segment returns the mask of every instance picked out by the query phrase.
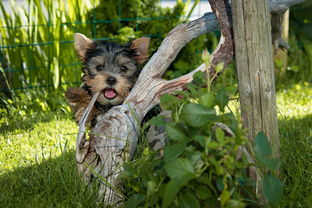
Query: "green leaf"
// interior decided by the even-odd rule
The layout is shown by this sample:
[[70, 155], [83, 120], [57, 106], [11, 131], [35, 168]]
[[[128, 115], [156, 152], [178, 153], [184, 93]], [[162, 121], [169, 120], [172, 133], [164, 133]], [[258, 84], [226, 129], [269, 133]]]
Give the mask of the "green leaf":
[[153, 181], [148, 181], [147, 184], [147, 196], [151, 196], [155, 191], [156, 187], [156, 183]]
[[165, 146], [164, 151], [164, 160], [167, 161], [176, 159], [184, 150], [186, 146], [186, 143], [184, 142], [182, 143], [175, 144], [173, 145], [169, 145]]
[[226, 92], [223, 88], [221, 89], [217, 92], [216, 98], [216, 102], [222, 112], [223, 112], [226, 105], [228, 104], [229, 98], [226, 94]]
[[182, 177], [183, 175], [190, 174], [194, 174], [194, 172], [195, 172], [193, 167], [191, 164], [190, 160], [189, 160], [185, 158], [177, 158], [177, 159], [170, 162], [165, 165], [165, 169], [170, 178]]
[[196, 140], [194, 141], [197, 141], [204, 149], [206, 146], [206, 138], [204, 136], [200, 135], [196, 135], [194, 139]]
[[202, 200], [207, 200], [212, 194], [210, 190], [207, 186], [202, 185], [199, 185], [196, 187], [196, 191], [195, 189], [197, 197]]
[[209, 149], [217, 149], [223, 146], [219, 143], [215, 142], [209, 142], [211, 143], [207, 143], [209, 144], [207, 145]]
[[263, 165], [264, 165], [270, 169], [273, 170], [277, 170], [280, 166], [280, 161], [279, 159], [269, 158], [268, 159], [261, 161]]
[[198, 151], [192, 151], [190, 154], [189, 156], [188, 154], [188, 158], [190, 158], [191, 163], [194, 168], [195, 166], [195, 169], [199, 169], [198, 168], [203, 166], [204, 164], [204, 162], [202, 160], [202, 152]]
[[162, 203], [162, 208], [165, 208], [169, 206], [172, 202], [178, 192], [184, 185], [188, 183], [188, 181], [195, 177], [194, 176], [193, 174], [185, 174], [178, 177], [171, 179], [165, 188]]
[[237, 90], [237, 86], [229, 86], [225, 88], [226, 92], [231, 95], [234, 95], [235, 94]]
[[277, 206], [280, 202], [282, 198], [283, 194], [283, 184], [278, 178], [273, 175], [269, 174], [265, 175], [262, 182], [263, 194], [268, 203], [274, 206]]
[[219, 62], [215, 68], [216, 72], [218, 72], [219, 73], [220, 71], [221, 73], [224, 68], [224, 62], [220, 62], [220, 64]]
[[164, 119], [164, 117], [163, 117], [158, 116], [154, 117], [148, 121], [149, 125], [154, 125], [158, 126], [165, 125], [166, 123]]
[[271, 145], [270, 144], [266, 136], [263, 132], [259, 132], [256, 137], [255, 140], [254, 145], [254, 149], [256, 156], [256, 157], [261, 158], [265, 158], [271, 155], [272, 153]]
[[201, 85], [205, 84], [205, 82], [204, 75], [202, 71], [198, 71], [193, 75], [193, 79], [194, 83], [198, 84], [196, 85]]
[[246, 205], [242, 202], [238, 200], [229, 199], [231, 200], [227, 201], [226, 206], [226, 208], [244, 208]]
[[216, 113], [214, 109], [208, 108], [202, 105], [193, 103], [191, 103], [185, 105], [182, 110], [181, 116], [183, 120], [193, 127], [200, 127], [205, 125], [209, 123], [209, 121], [214, 121], [216, 118]]
[[178, 179], [172, 179], [166, 186], [164, 192], [162, 203], [162, 208], [166, 208], [171, 204], [177, 193], [180, 189], [182, 186]]
[[192, 96], [197, 97], [199, 95], [199, 91], [197, 86], [196, 85], [192, 83], [190, 83], [186, 84], [186, 85], [188, 89], [191, 93]]
[[220, 202], [222, 208], [230, 198], [231, 196], [230, 192], [226, 190], [223, 190], [220, 196]]
[[223, 182], [222, 178], [218, 177], [216, 180], [217, 189], [220, 191], [223, 191], [225, 187]]
[[141, 194], [136, 194], [132, 195], [127, 201], [126, 206], [128, 208], [137, 208], [139, 204], [140, 205], [145, 199], [145, 196]]
[[217, 140], [217, 141], [222, 142], [224, 141], [225, 135], [224, 131], [220, 128], [217, 128], [215, 132]]
[[209, 92], [203, 95], [199, 98], [199, 104], [201, 104], [209, 108], [212, 108], [214, 106], [215, 102], [215, 95], [214, 97], [213, 93]]
[[182, 208], [199, 208], [200, 206], [199, 202], [198, 201], [194, 195], [195, 194], [187, 193], [186, 194], [182, 194], [182, 196], [180, 198], [179, 203], [179, 207]]
[[60, 76], [59, 75], [59, 67], [58, 60], [55, 56], [53, 59], [53, 63], [52, 63], [51, 67], [53, 70], [53, 82], [55, 89], [57, 89], [59, 85]]
[[272, 170], [274, 170], [278, 169], [280, 165], [280, 161], [279, 159], [271, 158], [272, 152], [271, 146], [266, 136], [263, 132], [259, 132], [255, 139], [255, 141], [253, 147], [257, 161], [264, 165]]
[[165, 110], [175, 110], [175, 107], [177, 103], [177, 98], [175, 96], [167, 94], [160, 96], [160, 104], [162, 109]]
[[185, 135], [184, 130], [175, 123], [171, 123], [167, 125], [166, 126], [166, 131], [169, 137], [174, 140], [177, 141], [183, 141], [188, 140], [188, 137]]

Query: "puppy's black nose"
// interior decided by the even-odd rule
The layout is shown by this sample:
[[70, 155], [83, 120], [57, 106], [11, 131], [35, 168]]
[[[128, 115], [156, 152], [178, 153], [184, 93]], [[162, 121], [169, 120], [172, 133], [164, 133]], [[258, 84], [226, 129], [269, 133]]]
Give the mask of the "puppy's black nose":
[[115, 77], [108, 77], [106, 81], [108, 83], [106, 84], [113, 85], [117, 82], [115, 81], [117, 81]]

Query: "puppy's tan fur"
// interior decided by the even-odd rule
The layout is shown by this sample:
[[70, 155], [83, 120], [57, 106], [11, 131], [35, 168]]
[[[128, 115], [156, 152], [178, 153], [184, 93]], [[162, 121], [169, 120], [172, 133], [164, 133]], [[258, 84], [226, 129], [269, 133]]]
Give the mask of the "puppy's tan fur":
[[[75, 34], [75, 38], [74, 43], [76, 51], [80, 59], [83, 63], [83, 75], [82, 79], [83, 83], [83, 87], [79, 88], [71, 88], [65, 93], [65, 97], [69, 104], [74, 114], [75, 119], [78, 123], [81, 119], [84, 111], [88, 105], [93, 95], [97, 92], [101, 92], [97, 100], [95, 107], [91, 112], [87, 122], [92, 122], [96, 116], [107, 111], [110, 107], [121, 104], [125, 99], [129, 93], [135, 82], [139, 73], [139, 65], [145, 62], [148, 56], [148, 49], [150, 38], [140, 38], [132, 41], [130, 45], [119, 45], [103, 42], [95, 42], [80, 34]], [[106, 91], [115, 92], [115, 98], [107, 97]], [[114, 82], [109, 82], [109, 79], [114, 79]]]

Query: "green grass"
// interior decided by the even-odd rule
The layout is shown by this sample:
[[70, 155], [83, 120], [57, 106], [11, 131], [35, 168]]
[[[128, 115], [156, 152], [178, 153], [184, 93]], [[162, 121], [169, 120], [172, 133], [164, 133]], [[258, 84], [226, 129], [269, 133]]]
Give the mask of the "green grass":
[[68, 115], [63, 115], [51, 113], [37, 114], [15, 118], [1, 118], [0, 155], [0, 198], [1, 206], [8, 207], [29, 207], [33, 208], [42, 207], [102, 207], [101, 204], [96, 202], [96, 187], [92, 189], [83, 183], [77, 173], [74, 148], [77, 126]]
[[279, 124], [281, 145], [280, 150], [282, 163], [281, 170], [281, 177], [285, 184], [284, 199], [282, 203], [282, 207], [308, 208], [312, 206], [312, 86], [306, 83], [291, 86], [290, 88], [281, 90], [277, 95], [277, 101], [279, 113]]
[[[0, 109], [0, 134], [0, 198], [1, 206], [8, 207], [101, 207], [102, 205], [96, 202], [96, 188], [91, 189], [82, 182], [77, 173], [74, 155], [75, 139], [77, 126], [70, 116], [64, 113], [51, 113], [14, 114], [14, 116], [6, 114], [4, 109]], [[285, 195], [281, 207], [311, 207], [312, 203], [312, 134], [311, 130], [312, 124], [312, 86], [306, 82], [278, 90], [277, 97], [281, 145], [281, 157], [282, 163], [280, 176], [285, 185]]]

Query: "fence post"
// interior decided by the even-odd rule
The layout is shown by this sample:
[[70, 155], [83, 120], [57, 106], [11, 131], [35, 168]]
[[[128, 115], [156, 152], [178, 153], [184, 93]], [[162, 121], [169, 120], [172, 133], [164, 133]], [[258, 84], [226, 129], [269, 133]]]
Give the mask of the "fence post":
[[263, 131], [268, 137], [273, 147], [274, 156], [279, 156], [279, 140], [277, 119], [276, 106], [276, 100], [274, 76], [274, 72], [271, 30], [270, 17], [267, 0], [232, 0], [233, 21], [233, 25], [235, 49], [239, 87], [241, 112], [244, 127], [247, 131], [247, 137], [252, 141], [258, 132]]
[[[278, 48], [278, 50], [277, 48], [274, 55], [275, 67], [275, 74], [278, 76], [284, 75], [286, 73], [287, 61], [288, 57], [287, 56], [288, 51], [287, 50]], [[284, 13], [283, 18], [283, 19], [281, 27], [281, 36], [283, 40], [288, 41], [289, 31], [289, 13], [290, 13], [289, 9]]]

